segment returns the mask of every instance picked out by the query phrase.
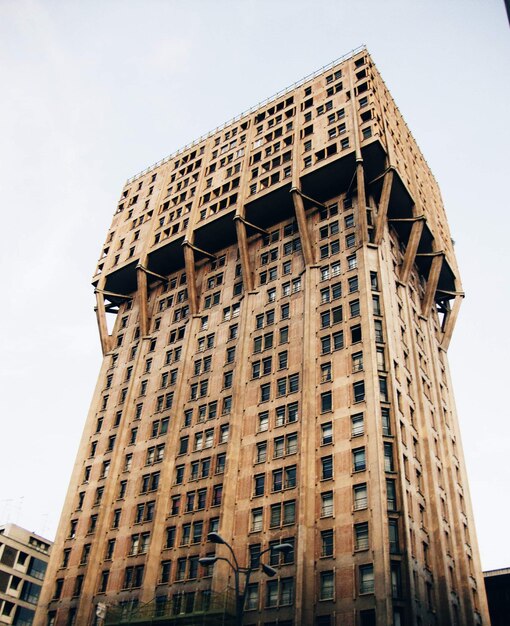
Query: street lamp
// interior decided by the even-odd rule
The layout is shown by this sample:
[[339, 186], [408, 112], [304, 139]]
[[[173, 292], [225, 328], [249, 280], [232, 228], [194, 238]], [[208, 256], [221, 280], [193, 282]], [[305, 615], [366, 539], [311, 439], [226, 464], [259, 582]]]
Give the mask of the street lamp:
[[[276, 576], [277, 571], [272, 567], [264, 563], [260, 562], [260, 557], [269, 551], [287, 553], [294, 548], [290, 543], [283, 543], [268, 547], [259, 554], [259, 562], [258, 566], [242, 567], [239, 565], [238, 561], [231, 545], [216, 532], [211, 532], [207, 535], [207, 539], [213, 543], [224, 545], [228, 548], [232, 557], [232, 561], [226, 557], [217, 556], [203, 557], [199, 559], [199, 563], [204, 566], [210, 566], [220, 560], [226, 561], [230, 566], [234, 574], [234, 579], [236, 602], [236, 622], [238, 626], [242, 626], [246, 594], [252, 572], [261, 567], [263, 572], [270, 577]], [[242, 592], [240, 588], [240, 575], [244, 574], [244, 586]]]

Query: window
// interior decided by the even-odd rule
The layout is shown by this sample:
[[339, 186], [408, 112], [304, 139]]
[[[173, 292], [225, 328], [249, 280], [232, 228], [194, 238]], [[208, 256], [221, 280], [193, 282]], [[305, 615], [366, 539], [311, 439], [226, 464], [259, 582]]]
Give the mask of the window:
[[159, 420], [155, 420], [152, 424], [151, 437], [160, 437], [161, 435], [165, 435], [168, 431], [168, 424], [170, 420], [168, 417], [164, 417], [164, 418]]
[[235, 350], [236, 350], [235, 346], [233, 347], [227, 348], [226, 355], [226, 363], [229, 364], [234, 362], [235, 358]]
[[384, 348], [380, 347], [379, 346], [376, 350], [377, 367], [379, 371], [384, 371], [386, 370], [385, 357]]
[[140, 493], [143, 494], [148, 492], [157, 490], [159, 485], [160, 472], [152, 472], [154, 473], [143, 475], [142, 477]]
[[297, 421], [298, 417], [298, 402], [285, 405], [276, 408], [276, 415], [275, 426], [281, 426], [287, 423], [292, 423]]
[[334, 597], [334, 571], [324, 571], [320, 573], [320, 590], [319, 594], [320, 600], [332, 600]]
[[269, 426], [269, 412], [265, 411], [264, 412], [258, 414], [258, 432], [260, 432], [267, 431]]
[[89, 520], [89, 524], [87, 532], [87, 534], [92, 534], [95, 532], [97, 524], [98, 515], [96, 514], [95, 514], [90, 516]]
[[264, 441], [257, 444], [256, 451], [256, 463], [261, 463], [266, 461], [267, 459], [267, 442]]
[[272, 491], [275, 492], [296, 487], [296, 466], [289, 467], [275, 470], [272, 473]]
[[382, 320], [374, 320], [375, 335], [375, 339], [377, 343], [382, 343], [384, 342], [383, 333]]
[[282, 578], [278, 580], [272, 580], [266, 581], [266, 607], [273, 607], [289, 605], [293, 603], [294, 587], [294, 582], [293, 578]]
[[357, 299], [350, 302], [349, 303], [350, 314], [351, 318], [356, 317], [360, 315], [360, 306], [359, 299], [358, 301]]
[[321, 480], [325, 480], [333, 478], [333, 459], [332, 454], [321, 458]]
[[353, 487], [353, 496], [354, 510], [362, 510], [367, 508], [368, 501], [367, 494], [367, 487], [366, 483], [361, 483]]
[[398, 524], [398, 520], [394, 519], [389, 519], [389, 536], [390, 554], [399, 554], [399, 539]]
[[60, 578], [55, 580], [55, 590], [53, 595], [53, 599], [58, 599], [61, 597], [63, 588], [64, 580], [63, 578]]
[[363, 353], [361, 352], [357, 352], [352, 354], [351, 358], [352, 362], [352, 371], [355, 372], [362, 371], [363, 369]]
[[331, 362], [329, 362], [321, 364], [321, 382], [330, 382], [332, 379], [332, 373]]
[[393, 448], [391, 443], [384, 443], [384, 468], [386, 472], [394, 472], [393, 452]]
[[131, 541], [129, 554], [132, 555], [145, 554], [148, 548], [150, 537], [149, 531], [144, 533], [138, 533], [131, 536]]
[[373, 295], [372, 298], [373, 314], [378, 316], [381, 315], [380, 300], [378, 295]]
[[295, 524], [295, 500], [289, 501], [275, 504], [270, 506], [270, 528], [276, 528], [284, 525]]
[[397, 511], [397, 493], [395, 485], [395, 481], [391, 479], [386, 479], [386, 498], [388, 506], [388, 511]]
[[351, 415], [351, 435], [354, 437], [359, 436], [364, 434], [364, 418], [362, 413]]
[[113, 557], [115, 546], [116, 541], [115, 539], [112, 539], [108, 540], [107, 546], [105, 554], [105, 560], [111, 560]]
[[364, 381], [359, 381], [354, 383], [353, 384], [353, 390], [354, 402], [360, 402], [364, 401], [365, 397], [365, 386]]
[[263, 526], [263, 508], [258, 508], [256, 509], [252, 509], [251, 516], [251, 532], [257, 532], [262, 530]]
[[332, 529], [328, 529], [321, 532], [321, 556], [326, 557], [333, 556], [334, 552], [334, 535]]
[[220, 506], [221, 504], [222, 498], [223, 486], [221, 483], [220, 485], [216, 485], [213, 487], [212, 500], [211, 505], [214, 506]]
[[352, 344], [360, 342], [362, 339], [362, 334], [361, 325], [355, 325], [350, 328], [351, 336], [351, 342]]
[[328, 391], [321, 394], [321, 413], [332, 411], [332, 391]]
[[258, 609], [259, 603], [259, 583], [250, 583], [246, 588], [246, 598], [244, 607], [247, 612], [253, 610]]
[[368, 522], [356, 524], [354, 526], [354, 546], [355, 550], [367, 550], [369, 547], [369, 537]]
[[327, 422], [321, 425], [321, 445], [325, 445], [333, 443], [333, 429], [332, 422]]
[[270, 383], [267, 383], [260, 386], [260, 402], [265, 402], [270, 400], [270, 394], [271, 388]]
[[366, 462], [365, 448], [358, 448], [352, 451], [353, 465], [353, 471], [357, 472], [358, 471], [362, 471], [366, 469]]
[[333, 491], [329, 491], [321, 494], [321, 517], [331, 517], [333, 514]]
[[265, 474], [259, 474], [254, 476], [254, 484], [253, 495], [257, 497], [257, 496], [261, 496], [264, 495], [265, 487]]
[[101, 574], [98, 591], [102, 593], [106, 592], [108, 584], [109, 574], [109, 570], [102, 570]]
[[166, 532], [166, 537], [165, 548], [170, 548], [174, 547], [175, 543], [176, 533], [176, 527], [174, 526], [170, 526], [172, 527], [167, 527]]
[[112, 521], [111, 528], [115, 529], [119, 527], [121, 515], [121, 509], [115, 509], [112, 516]]
[[387, 381], [386, 377], [381, 377], [380, 375], [379, 380], [379, 385], [380, 399], [383, 403], [388, 401], [388, 396]]
[[141, 587], [143, 579], [144, 569], [144, 565], [136, 565], [138, 566], [126, 567], [124, 575], [123, 589], [128, 589]]
[[359, 566], [359, 588], [360, 594], [369, 593], [374, 593], [374, 579], [373, 564]]
[[381, 409], [382, 427], [382, 431], [384, 436], [390, 436], [391, 434], [390, 417], [390, 412], [388, 408], [383, 407]]

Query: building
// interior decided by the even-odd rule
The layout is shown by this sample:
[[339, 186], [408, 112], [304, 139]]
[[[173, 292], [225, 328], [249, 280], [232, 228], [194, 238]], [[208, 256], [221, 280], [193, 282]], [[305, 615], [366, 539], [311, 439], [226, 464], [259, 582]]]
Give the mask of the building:
[[510, 568], [504, 568], [484, 572], [485, 586], [490, 616], [492, 626], [506, 626], [510, 612]]
[[[36, 624], [96, 624], [96, 603], [108, 605], [106, 623], [212, 623], [233, 580], [227, 563], [204, 568], [197, 560], [207, 554], [227, 555], [226, 548], [207, 541], [207, 532], [218, 532], [231, 543], [241, 564], [255, 563], [261, 551], [283, 540], [295, 547], [290, 553], [265, 555], [278, 572], [274, 579], [255, 571], [247, 591], [244, 625], [476, 625], [489, 621], [446, 354], [463, 294], [439, 188], [366, 49], [362, 47], [128, 180], [121, 194], [93, 281], [97, 298], [97, 317], [104, 358], [66, 501]], [[116, 316], [112, 333], [108, 331], [107, 315]]]
[[0, 525], [0, 625], [31, 626], [34, 618], [36, 606], [38, 602], [51, 550], [52, 542], [13, 524]]

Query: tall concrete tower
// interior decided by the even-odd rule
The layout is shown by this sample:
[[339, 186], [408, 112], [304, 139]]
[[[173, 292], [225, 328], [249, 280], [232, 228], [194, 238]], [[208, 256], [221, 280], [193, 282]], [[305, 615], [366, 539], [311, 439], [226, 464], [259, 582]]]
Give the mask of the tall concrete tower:
[[[36, 625], [233, 624], [232, 571], [224, 559], [205, 567], [198, 559], [210, 554], [227, 557], [226, 547], [207, 540], [212, 531], [231, 544], [240, 565], [254, 568], [246, 593], [243, 624], [255, 626], [489, 625], [489, 621], [446, 354], [463, 294], [448, 225], [437, 184], [367, 51], [361, 47], [126, 181], [94, 277], [99, 331], [104, 358], [62, 516], [36, 620]], [[277, 570], [273, 577], [257, 567], [261, 551], [283, 542], [293, 547], [283, 553], [270, 549], [261, 560]], [[117, 315], [112, 333], [108, 332], [108, 314]]]

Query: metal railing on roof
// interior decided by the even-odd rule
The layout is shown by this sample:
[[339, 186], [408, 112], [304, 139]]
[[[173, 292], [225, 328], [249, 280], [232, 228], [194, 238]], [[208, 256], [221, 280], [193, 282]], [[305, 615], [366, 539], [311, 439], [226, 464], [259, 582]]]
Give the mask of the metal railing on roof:
[[182, 153], [201, 143], [213, 135], [231, 125], [241, 120], [241, 119], [276, 100], [330, 69], [352, 57], [366, 49], [366, 45], [363, 44], [340, 57], [332, 61], [269, 97], [241, 113], [195, 140], [178, 149], [169, 155], [128, 179], [125, 185], [130, 184], [139, 178], [156, 169]]

